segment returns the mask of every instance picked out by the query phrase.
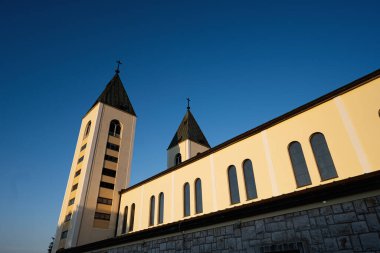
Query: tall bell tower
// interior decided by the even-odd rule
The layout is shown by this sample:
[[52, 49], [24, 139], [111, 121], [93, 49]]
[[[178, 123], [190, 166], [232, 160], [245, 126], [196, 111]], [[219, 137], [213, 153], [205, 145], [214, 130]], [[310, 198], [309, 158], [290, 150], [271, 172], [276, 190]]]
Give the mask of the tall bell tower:
[[130, 172], [135, 132], [136, 115], [119, 76], [119, 67], [115, 74], [95, 103], [85, 115], [82, 120], [71, 169], [58, 222], [53, 252], [63, 248], [69, 248], [113, 237], [115, 232], [119, 201], [119, 190], [127, 188], [130, 178]]

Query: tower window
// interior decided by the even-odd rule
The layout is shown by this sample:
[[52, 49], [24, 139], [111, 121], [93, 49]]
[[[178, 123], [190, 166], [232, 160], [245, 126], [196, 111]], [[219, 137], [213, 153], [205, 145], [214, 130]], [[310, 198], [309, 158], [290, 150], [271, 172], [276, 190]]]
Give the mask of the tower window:
[[100, 197], [98, 197], [97, 202], [98, 203], [108, 205], [112, 205], [112, 199]]
[[201, 179], [197, 178], [195, 182], [195, 212], [198, 214], [203, 212], [202, 194], [202, 188]]
[[133, 231], [134, 227], [134, 220], [135, 208], [135, 204], [133, 203], [131, 207], [130, 221], [129, 224], [129, 231]]
[[66, 230], [62, 232], [61, 235], [61, 239], [66, 239], [67, 238], [68, 230]]
[[322, 180], [326, 180], [334, 178], [338, 176], [336, 170], [335, 166], [330, 153], [326, 140], [323, 134], [321, 133], [315, 133], [311, 136], [310, 140], [313, 152], [317, 165]]
[[190, 215], [190, 188], [189, 183], [185, 183], [184, 188], [184, 215], [185, 217]]
[[302, 149], [301, 145], [299, 142], [295, 141], [291, 143], [290, 142], [288, 149], [296, 181], [297, 187], [300, 187], [305, 186], [311, 184], [311, 181], [306, 163]]
[[73, 185], [71, 191], [73, 191], [77, 189], [78, 187], [78, 182], [77, 184]]
[[159, 195], [159, 199], [158, 216], [158, 224], [159, 224], [163, 223], [164, 217], [164, 195], [162, 191]]
[[125, 206], [123, 219], [122, 230], [122, 234], [126, 233], [127, 225], [128, 210], [128, 206]]
[[105, 160], [116, 163], [118, 162], [118, 158], [113, 156], [107, 155], [105, 155]]
[[86, 126], [83, 139], [85, 139], [89, 134], [91, 126], [91, 121], [89, 121]]
[[114, 187], [114, 184], [101, 181], [100, 183], [100, 187], [107, 188], [108, 189], [112, 189], [113, 191]]
[[107, 143], [107, 148], [115, 151], [119, 151], [119, 147], [121, 146], [108, 142]]
[[233, 204], [240, 203], [240, 199], [239, 192], [237, 176], [236, 171], [236, 167], [233, 165], [232, 165], [228, 167], [228, 179], [229, 183], [230, 199], [231, 204]]
[[178, 153], [175, 155], [175, 165], [177, 165], [181, 163], [182, 161], [181, 155], [182, 154]]
[[119, 138], [120, 137], [121, 127], [120, 122], [117, 120], [112, 120], [110, 124], [109, 133], [109, 135]]
[[71, 220], [71, 218], [72, 214], [70, 213], [66, 215], [65, 218], [64, 222], [69, 222], [67, 221]]
[[83, 156], [79, 158], [77, 162], [77, 164], [81, 163], [83, 161], [84, 157], [85, 156]]
[[149, 222], [149, 226], [150, 226], [154, 225], [154, 221], [155, 207], [155, 196], [153, 196], [155, 195], [151, 196], [150, 201], [150, 211]]
[[253, 168], [251, 160], [248, 159], [243, 162], [243, 170], [245, 183], [247, 198], [248, 200], [252, 199], [257, 198], [257, 193], [254, 175]]
[[81, 171], [82, 170], [79, 170], [75, 172], [75, 176], [73, 177], [76, 177], [80, 175]]
[[83, 151], [85, 149], [87, 144], [85, 144], [81, 147], [80, 151]]
[[69, 200], [68, 205], [68, 206], [72, 206], [70, 205], [74, 204], [75, 198], [73, 198]]
[[94, 218], [96, 219], [105, 220], [109, 221], [110, 219], [110, 214], [98, 212], [95, 212], [95, 214]]
[[116, 176], [116, 171], [111, 169], [103, 168], [102, 173], [102, 174], [107, 176], [114, 177]]

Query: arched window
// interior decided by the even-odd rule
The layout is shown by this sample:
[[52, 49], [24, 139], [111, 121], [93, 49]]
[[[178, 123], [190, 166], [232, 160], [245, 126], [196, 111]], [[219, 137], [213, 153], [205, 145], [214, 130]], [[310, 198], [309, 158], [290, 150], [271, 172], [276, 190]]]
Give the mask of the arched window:
[[302, 149], [301, 144], [296, 141], [289, 143], [288, 150], [296, 181], [297, 187], [300, 187], [305, 186], [311, 184], [311, 180], [309, 174], [307, 166]]
[[122, 234], [126, 233], [127, 225], [128, 208], [128, 206], [125, 206], [123, 219], [122, 230]]
[[131, 207], [130, 221], [129, 224], [129, 232], [133, 231], [134, 227], [134, 222], [135, 208], [135, 204], [133, 203]]
[[257, 193], [254, 175], [253, 168], [251, 160], [248, 159], [243, 162], [243, 170], [245, 183], [247, 198], [248, 200], [252, 199], [257, 198]]
[[121, 127], [121, 126], [118, 120], [112, 120], [110, 124], [109, 133], [109, 135], [116, 137], [120, 137]]
[[91, 121], [89, 121], [86, 126], [83, 138], [84, 139], [88, 136], [90, 131], [91, 125]]
[[154, 221], [155, 207], [155, 196], [153, 196], [155, 195], [151, 196], [150, 201], [150, 211], [149, 222], [149, 226], [150, 226], [154, 225]]
[[175, 156], [175, 165], [176, 165], [180, 164], [182, 160], [180, 152], [179, 154], [178, 152]]
[[326, 180], [337, 177], [338, 176], [328, 147], [327, 143], [323, 134], [321, 133], [315, 133], [311, 136], [310, 140], [313, 152], [317, 165], [322, 180]]
[[240, 199], [238, 186], [238, 182], [237, 178], [236, 169], [234, 165], [232, 165], [228, 167], [228, 176], [229, 186], [230, 198], [231, 204], [233, 204], [240, 203]]
[[159, 199], [158, 216], [158, 224], [159, 224], [163, 223], [164, 217], [164, 195], [162, 191], [159, 195]]
[[195, 182], [195, 198], [196, 210], [195, 210], [197, 214], [203, 212], [202, 194], [202, 190], [201, 179], [197, 178]]
[[185, 183], [184, 188], [184, 215], [185, 217], [190, 215], [190, 188], [189, 183]]

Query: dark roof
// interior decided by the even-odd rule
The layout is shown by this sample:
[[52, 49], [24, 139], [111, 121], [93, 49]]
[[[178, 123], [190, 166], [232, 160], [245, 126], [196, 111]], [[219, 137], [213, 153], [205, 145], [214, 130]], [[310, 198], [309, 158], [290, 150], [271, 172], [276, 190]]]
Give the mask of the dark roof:
[[206, 147], [211, 148], [208, 142], [196, 121], [190, 110], [187, 110], [187, 111], [176, 132], [168, 148], [169, 149], [177, 145], [181, 142], [188, 139]]
[[133, 189], [162, 176], [176, 170], [186, 166], [209, 155], [214, 153], [235, 143], [250, 137], [295, 116], [313, 108], [334, 98], [352, 90], [380, 77], [380, 69], [375, 71], [341, 87], [335, 90], [295, 109], [254, 128], [235, 137], [224, 142], [189, 159], [182, 162], [175, 166], [165, 170], [155, 175], [140, 182], [125, 189], [121, 190], [122, 193]]
[[169, 235], [175, 233], [187, 231], [193, 229], [205, 228], [207, 226], [219, 224], [231, 221], [237, 221], [246, 218], [262, 214], [284, 210], [291, 208], [303, 206], [314, 203], [322, 203], [333, 199], [376, 190], [379, 188], [380, 180], [380, 171], [376, 171], [370, 173], [310, 188], [246, 204], [226, 209], [163, 225], [107, 239], [84, 245], [71, 248], [58, 250], [57, 252], [71, 253], [88, 252], [118, 245], [149, 239], [160, 236]]
[[117, 72], [109, 82], [104, 90], [93, 105], [90, 110], [99, 102], [106, 104], [126, 112], [135, 116], [136, 116], [135, 112], [127, 94], [125, 89], [119, 76]]

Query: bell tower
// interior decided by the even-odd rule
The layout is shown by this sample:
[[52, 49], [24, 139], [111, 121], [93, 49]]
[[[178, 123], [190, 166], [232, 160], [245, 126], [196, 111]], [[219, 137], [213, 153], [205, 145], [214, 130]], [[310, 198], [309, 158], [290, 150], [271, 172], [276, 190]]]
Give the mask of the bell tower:
[[184, 117], [181, 122], [172, 140], [167, 149], [167, 167], [169, 168], [178, 165], [178, 164], [195, 156], [199, 153], [203, 152], [211, 148], [206, 138], [200, 128], [193, 115], [190, 110], [190, 99], [187, 99], [188, 103], [187, 110]]
[[119, 202], [120, 200], [119, 191], [126, 188], [129, 183], [135, 131], [136, 115], [119, 76], [119, 66], [115, 74], [97, 100], [83, 118], [80, 129], [73, 160], [58, 222], [53, 252], [59, 249], [73, 247], [113, 237], [115, 232]]

